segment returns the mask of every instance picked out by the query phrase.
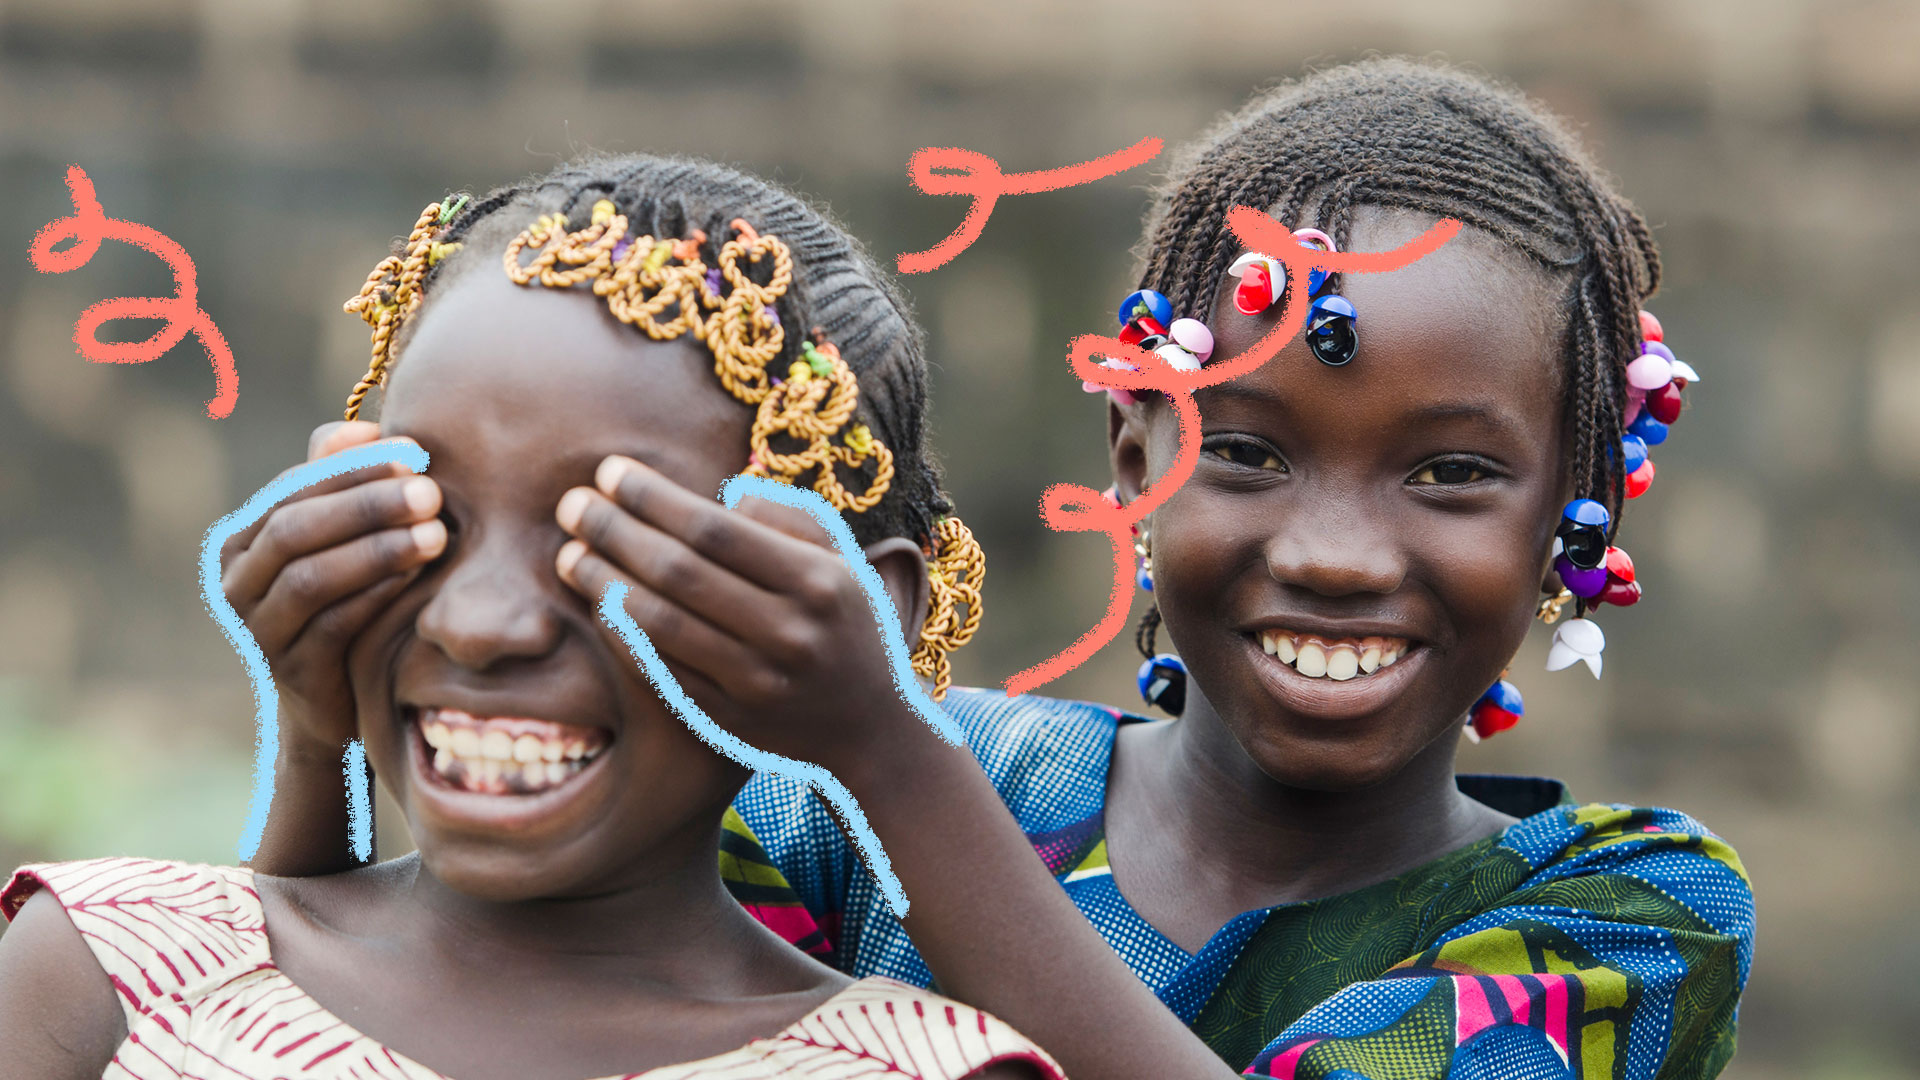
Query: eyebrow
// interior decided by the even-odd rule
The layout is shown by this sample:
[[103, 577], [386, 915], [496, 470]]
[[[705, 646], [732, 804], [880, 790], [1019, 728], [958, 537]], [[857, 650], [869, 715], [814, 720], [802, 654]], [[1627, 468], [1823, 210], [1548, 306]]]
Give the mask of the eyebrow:
[[[1466, 401], [1436, 403], [1413, 410], [1402, 418], [1405, 422], [1437, 422], [1457, 420], [1476, 421], [1506, 434], [1515, 434], [1515, 426], [1504, 412], [1484, 403]], [[1195, 394], [1196, 400], [1202, 403], [1211, 397], [1240, 401], [1268, 408], [1287, 407], [1286, 398], [1233, 382], [1228, 382], [1202, 389]]]

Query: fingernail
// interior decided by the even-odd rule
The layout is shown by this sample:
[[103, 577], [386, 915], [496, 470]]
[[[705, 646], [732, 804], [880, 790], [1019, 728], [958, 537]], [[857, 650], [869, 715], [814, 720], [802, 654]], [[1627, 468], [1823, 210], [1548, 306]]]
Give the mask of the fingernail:
[[576, 539], [567, 541], [559, 550], [556, 560], [556, 571], [563, 580], [572, 581], [572, 572], [587, 550], [587, 545], [582, 541]]
[[437, 518], [413, 525], [410, 530], [412, 539], [418, 551], [429, 556], [437, 556], [445, 547], [447, 539], [446, 525]]
[[440, 501], [437, 483], [425, 477], [416, 477], [403, 485], [402, 491], [403, 499], [410, 510], [416, 515], [428, 515], [437, 511]]
[[565, 530], [571, 532], [576, 530], [593, 495], [589, 489], [576, 487], [565, 493], [556, 508], [556, 519]]
[[601, 463], [596, 472], [595, 484], [600, 490], [610, 496], [614, 495], [623, 477], [630, 471], [636, 467], [638, 463], [622, 455], [610, 455]]

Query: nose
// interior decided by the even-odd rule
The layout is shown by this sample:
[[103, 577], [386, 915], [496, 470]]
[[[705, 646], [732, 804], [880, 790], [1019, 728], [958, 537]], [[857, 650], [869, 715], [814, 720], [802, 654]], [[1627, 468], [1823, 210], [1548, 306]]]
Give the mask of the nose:
[[544, 561], [534, 553], [546, 549], [527, 537], [498, 536], [456, 549], [437, 594], [417, 615], [416, 632], [456, 663], [472, 671], [486, 671], [508, 663], [542, 658], [557, 649], [564, 627], [557, 609], [559, 582], [552, 569], [552, 552], [545, 553]]
[[1283, 514], [1265, 546], [1264, 553], [1269, 574], [1276, 581], [1330, 597], [1364, 594], [1391, 594], [1399, 588], [1407, 573], [1406, 552], [1387, 523], [1370, 521], [1364, 509], [1342, 501], [1334, 503], [1321, 502], [1310, 509], [1293, 507]]

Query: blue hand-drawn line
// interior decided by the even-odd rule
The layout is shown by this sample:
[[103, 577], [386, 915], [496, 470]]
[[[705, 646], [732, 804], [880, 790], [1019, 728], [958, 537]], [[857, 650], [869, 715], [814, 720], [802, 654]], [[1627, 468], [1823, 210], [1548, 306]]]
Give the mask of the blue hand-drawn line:
[[[246, 820], [238, 846], [238, 859], [245, 862], [257, 851], [273, 796], [275, 759], [278, 747], [277, 693], [266, 657], [227, 599], [221, 586], [220, 550], [228, 539], [251, 526], [279, 502], [299, 491], [336, 476], [373, 465], [397, 462], [420, 474], [429, 466], [428, 452], [411, 442], [383, 441], [352, 448], [294, 468], [255, 492], [241, 507], [215, 522], [207, 531], [200, 554], [200, 583], [204, 606], [246, 665], [255, 700], [256, 742], [254, 781]], [[353, 739], [343, 761], [349, 801], [350, 837], [355, 855], [363, 861], [371, 854], [369, 794], [366, 786], [363, 748]]]
[[[825, 768], [755, 748], [720, 727], [692, 701], [666, 666], [647, 635], [623, 607], [629, 586], [614, 580], [603, 590], [598, 609], [601, 619], [624, 641], [650, 683], [679, 719], [723, 756], [756, 771], [770, 773], [814, 788], [838, 814], [896, 918], [906, 916], [908, 900], [884, 850], [851, 792]], [[826, 500], [815, 492], [762, 477], [739, 475], [722, 484], [719, 499], [731, 509], [749, 495], [805, 511], [829, 532], [842, 559], [865, 594], [885, 646], [897, 692], [925, 724], [950, 745], [964, 744], [962, 731], [934, 703], [914, 675], [900, 631], [896, 611], [877, 572], [866, 559], [850, 529]]]

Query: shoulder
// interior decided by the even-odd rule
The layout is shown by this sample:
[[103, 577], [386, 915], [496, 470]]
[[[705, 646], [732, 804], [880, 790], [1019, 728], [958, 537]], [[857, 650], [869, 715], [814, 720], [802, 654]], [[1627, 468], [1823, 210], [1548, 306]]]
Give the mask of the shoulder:
[[1116, 732], [1129, 715], [1106, 705], [1031, 695], [1010, 696], [993, 689], [956, 688], [949, 693], [943, 706], [963, 731], [977, 760], [1025, 831], [1031, 835], [1067, 827], [1101, 811]]
[[48, 893], [58, 904], [109, 979], [128, 1014], [145, 1011], [151, 1002], [189, 1000], [234, 976], [266, 963], [266, 940], [261, 908], [250, 870], [134, 858], [107, 858], [27, 867], [17, 870], [0, 895], [0, 912], [13, 919], [37, 893]]
[[1002, 1021], [986, 1013], [933, 992], [881, 977], [869, 977], [855, 982], [789, 1031], [805, 1042], [823, 1035], [843, 1041], [850, 1050], [872, 1043], [901, 1047], [915, 1068], [906, 1071], [935, 1080], [959, 1080], [963, 1077], [1034, 1076], [1055, 1080], [1063, 1077], [1058, 1065], [1039, 1046]]
[[128, 1029], [113, 986], [71, 921], [51, 894], [41, 894], [8, 903], [9, 930], [0, 941], [0, 1057], [31, 1075], [50, 1077], [98, 1077], [105, 1071]]
[[1737, 853], [1727, 841], [1690, 816], [1673, 809], [1612, 804], [1562, 806], [1524, 819], [1505, 832], [1501, 843], [1524, 856], [1534, 869], [1515, 891], [1538, 903], [1551, 902], [1620, 922], [1662, 927], [1729, 940], [1737, 948], [1742, 982], [1750, 960], [1754, 930], [1754, 905], [1749, 877]]

